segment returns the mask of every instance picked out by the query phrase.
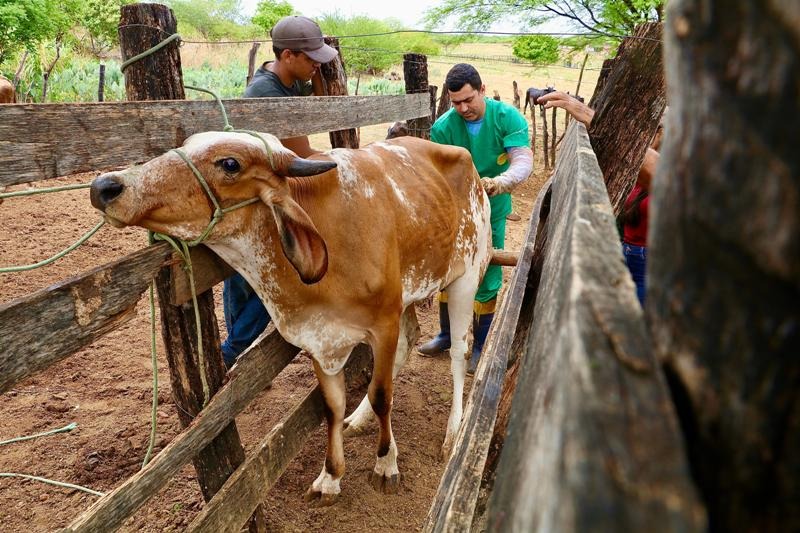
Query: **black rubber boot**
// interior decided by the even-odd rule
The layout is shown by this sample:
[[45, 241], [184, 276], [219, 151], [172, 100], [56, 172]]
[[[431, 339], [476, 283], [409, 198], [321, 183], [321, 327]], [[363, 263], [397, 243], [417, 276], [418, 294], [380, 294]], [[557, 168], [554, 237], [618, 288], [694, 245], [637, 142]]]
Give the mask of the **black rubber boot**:
[[491, 324], [495, 313], [488, 313], [480, 315], [473, 315], [473, 341], [472, 352], [467, 372], [470, 376], [474, 374]]
[[450, 326], [448, 311], [448, 304], [445, 302], [439, 302], [439, 313], [440, 331], [438, 335], [426, 343], [419, 347], [419, 352], [425, 356], [434, 356], [442, 353], [451, 347]]

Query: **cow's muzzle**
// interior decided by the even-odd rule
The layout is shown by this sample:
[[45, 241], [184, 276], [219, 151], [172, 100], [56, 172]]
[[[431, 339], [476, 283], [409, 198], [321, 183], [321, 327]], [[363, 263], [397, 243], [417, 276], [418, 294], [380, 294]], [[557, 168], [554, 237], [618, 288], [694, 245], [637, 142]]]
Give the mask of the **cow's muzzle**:
[[121, 177], [115, 173], [106, 173], [95, 178], [91, 185], [90, 192], [91, 204], [96, 208], [104, 212], [108, 206], [118, 198], [123, 191], [125, 186], [121, 181]]

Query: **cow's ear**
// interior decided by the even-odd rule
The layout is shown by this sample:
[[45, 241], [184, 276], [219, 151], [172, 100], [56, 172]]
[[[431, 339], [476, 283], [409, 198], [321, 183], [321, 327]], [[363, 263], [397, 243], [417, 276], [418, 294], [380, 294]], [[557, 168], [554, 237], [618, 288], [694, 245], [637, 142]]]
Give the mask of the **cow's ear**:
[[317, 283], [327, 273], [328, 261], [327, 246], [308, 215], [296, 202], [287, 195], [277, 201], [273, 199], [262, 199], [270, 206], [277, 225], [284, 254], [298, 273], [302, 281], [307, 284]]

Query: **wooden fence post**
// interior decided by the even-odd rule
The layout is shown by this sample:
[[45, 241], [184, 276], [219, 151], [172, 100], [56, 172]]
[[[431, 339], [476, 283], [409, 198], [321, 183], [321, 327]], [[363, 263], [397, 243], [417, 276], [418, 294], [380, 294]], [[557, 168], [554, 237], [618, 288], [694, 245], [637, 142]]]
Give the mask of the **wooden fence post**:
[[[171, 290], [169, 269], [164, 268], [156, 278], [164, 344], [170, 369], [172, 392], [182, 426], [187, 427], [203, 407], [204, 400], [200, 372], [205, 372], [211, 396], [222, 386], [225, 375], [225, 368], [221, 358], [219, 333], [214, 310], [213, 294], [211, 289], [197, 296], [201, 321], [202, 339], [205, 355], [205, 368], [200, 369], [196, 360], [197, 338], [193, 307], [189, 305], [173, 306], [168, 303]], [[185, 99], [177, 41], [129, 66], [125, 71], [126, 89], [129, 100]], [[177, 23], [171, 10], [162, 4], [140, 4], [124, 5], [121, 10], [120, 30], [120, 45], [123, 59], [127, 59], [151, 48], [176, 31]], [[235, 425], [233, 422], [207, 447], [193, 461], [204, 500], [210, 500], [245, 457]], [[251, 531], [265, 531], [264, 515], [259, 508], [250, 524]]]
[[246, 85], [249, 85], [250, 81], [251, 81], [255, 71], [255, 69], [257, 54], [260, 44], [259, 42], [254, 42], [248, 54], [248, 72], [246, 81]]
[[543, 149], [545, 169], [550, 169], [551, 167], [549, 156], [549, 141], [547, 119], [546, 111], [543, 105], [540, 108], [540, 113], [542, 121], [542, 133], [543, 143], [542, 145]]
[[436, 118], [438, 118], [450, 109], [451, 105], [449, 94], [449, 90], [444, 82], [442, 85], [442, 91], [436, 112]]
[[434, 85], [429, 85], [429, 89], [431, 101], [431, 123], [435, 122], [437, 117], [436, 113], [437, 107], [437, 99], [438, 87]]
[[553, 106], [552, 111], [551, 123], [552, 123], [551, 141], [550, 152], [550, 157], [553, 167], [555, 167], [556, 156], [557, 136], [557, 108]]
[[104, 95], [105, 73], [105, 65], [100, 63], [99, 68], [98, 94], [98, 102], [104, 102]]
[[[427, 58], [424, 54], [409, 53], [404, 55], [404, 68], [405, 90], [407, 94], [423, 92], [428, 93], [428, 79]], [[420, 117], [420, 118], [408, 120], [409, 135], [425, 139], [430, 139], [430, 134], [431, 122], [430, 117]]]
[[[348, 96], [347, 80], [344, 63], [344, 59], [341, 55], [338, 38], [334, 37], [324, 37], [325, 43], [334, 48], [340, 53], [330, 62], [321, 65], [320, 69], [320, 73], [324, 82], [325, 90], [325, 94], [331, 96]], [[329, 135], [332, 148], [359, 148], [359, 136], [356, 129], [345, 129], [347, 130], [330, 131]]]
[[656, 354], [664, 363], [682, 424], [696, 481], [708, 504], [710, 531], [800, 531], [800, 452], [800, 336], [799, 332], [800, 226], [796, 200], [800, 195], [800, 101], [797, 96], [800, 85], [800, 14], [796, 3], [781, 9], [763, 9], [762, 3], [753, 0], [701, 2], [678, 0], [669, 3], [665, 29], [666, 78], [671, 92], [662, 160], [651, 195], [646, 314], [653, 333]]
[[662, 25], [654, 22], [640, 25], [633, 36], [624, 40], [600, 94], [596, 91], [592, 99], [596, 111], [589, 130], [590, 138], [605, 180], [614, 212], [618, 213], [633, 186], [648, 146], [656, 131], [665, 106], [666, 99], [661, 45]]

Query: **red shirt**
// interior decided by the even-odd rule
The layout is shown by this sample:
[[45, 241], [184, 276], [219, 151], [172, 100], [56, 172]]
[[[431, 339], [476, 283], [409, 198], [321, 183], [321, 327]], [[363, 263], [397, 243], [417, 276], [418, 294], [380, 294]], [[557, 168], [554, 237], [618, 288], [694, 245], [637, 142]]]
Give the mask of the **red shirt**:
[[[647, 246], [648, 211], [649, 201], [649, 194], [642, 199], [639, 207], [640, 211], [640, 217], [638, 225], [625, 224], [623, 230], [623, 242], [637, 246]], [[626, 208], [630, 205], [643, 189], [637, 184], [628, 196], [625, 203]]]

